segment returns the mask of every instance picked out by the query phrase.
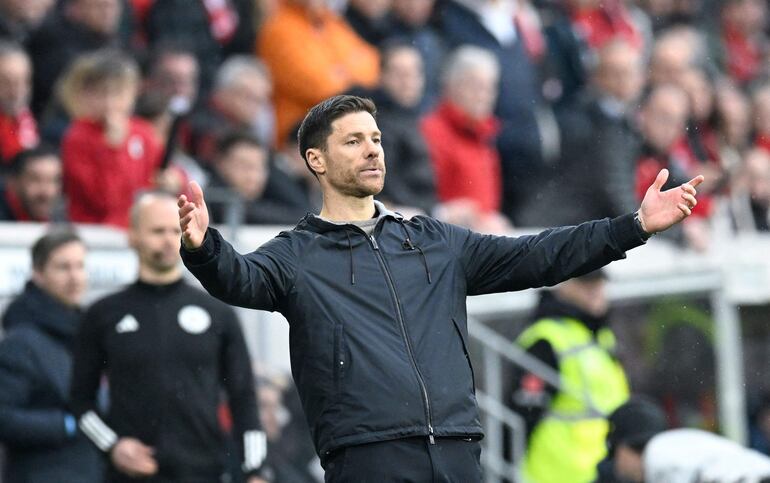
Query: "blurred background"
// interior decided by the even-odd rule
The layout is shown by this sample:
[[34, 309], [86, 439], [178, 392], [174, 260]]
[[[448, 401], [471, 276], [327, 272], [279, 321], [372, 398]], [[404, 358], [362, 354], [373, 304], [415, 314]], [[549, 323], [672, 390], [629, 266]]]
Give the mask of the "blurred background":
[[[606, 269], [606, 294], [587, 293], [587, 301], [607, 297], [602, 323], [617, 339], [609, 351], [626, 374], [630, 395], [644, 395], [662, 408], [669, 428], [701, 428], [766, 453], [770, 450], [770, 199], [770, 17], [764, 0], [0, 0], [0, 309], [22, 289], [30, 273], [29, 246], [53, 224], [74, 223], [88, 244], [89, 301], [135, 279], [137, 263], [125, 240], [129, 206], [137, 194], [152, 187], [183, 194], [190, 179], [203, 185], [214, 221], [242, 251], [251, 250], [320, 206], [320, 192], [297, 150], [296, 130], [307, 109], [330, 95], [349, 93], [371, 97], [376, 103], [389, 174], [379, 200], [407, 216], [425, 214], [483, 232], [514, 235], [633, 212], [660, 169], [669, 169], [668, 189], [704, 173], [693, 216]], [[559, 370], [518, 339], [523, 331], [542, 316], [542, 292], [526, 292], [469, 298], [469, 346], [487, 436], [483, 458], [488, 481], [513, 481], [522, 466], [532, 432], [542, 416], [520, 397], [535, 387], [530, 374], [547, 387], [543, 410], [559, 387]], [[241, 320], [261, 387], [260, 401], [275, 430], [269, 441], [285, 451], [284, 466], [302, 468], [303, 478], [318, 478], [320, 469], [292, 438], [302, 438], [303, 420], [288, 373], [288, 327], [277, 315], [240, 310]]]

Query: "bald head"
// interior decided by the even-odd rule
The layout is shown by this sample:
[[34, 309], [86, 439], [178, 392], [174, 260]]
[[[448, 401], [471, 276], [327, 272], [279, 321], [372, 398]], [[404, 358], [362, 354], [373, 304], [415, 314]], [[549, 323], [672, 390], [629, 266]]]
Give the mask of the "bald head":
[[138, 255], [140, 270], [140, 279], [148, 283], [163, 284], [172, 282], [181, 277], [180, 258], [179, 254], [181, 235], [181, 229], [179, 223], [178, 211], [175, 198], [170, 194], [159, 192], [154, 192], [141, 195], [132, 206], [130, 218], [129, 243]]

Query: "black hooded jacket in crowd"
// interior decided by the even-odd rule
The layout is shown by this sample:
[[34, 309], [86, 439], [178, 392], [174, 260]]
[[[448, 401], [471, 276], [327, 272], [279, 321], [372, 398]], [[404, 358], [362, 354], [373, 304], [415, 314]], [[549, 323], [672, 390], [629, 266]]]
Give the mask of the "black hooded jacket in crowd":
[[473, 374], [467, 351], [466, 296], [553, 285], [567, 278], [590, 272], [614, 260], [624, 258], [626, 250], [644, 244], [631, 214], [516, 238], [479, 234], [420, 215], [407, 220], [376, 203], [379, 217], [371, 237], [356, 225], [332, 223], [313, 215], [306, 216], [292, 231], [285, 231], [252, 253], [240, 256], [215, 229], [209, 229], [201, 247], [193, 252], [182, 249], [183, 262], [211, 294], [230, 304], [283, 313], [290, 325], [291, 367], [315, 445], [323, 462], [333, 450], [350, 445], [416, 436], [437, 437], [450, 436], [483, 437], [475, 395]]
[[[133, 437], [153, 448], [162, 480], [144, 479], [140, 481], [173, 481], [189, 483], [219, 481], [230, 461], [226, 436], [218, 418], [218, 408], [225, 395], [233, 418], [233, 434], [241, 450], [240, 459], [246, 474], [259, 474], [266, 451], [265, 436], [260, 427], [251, 362], [238, 320], [232, 308], [208, 296], [181, 280], [165, 285], [154, 285], [138, 281], [121, 291], [99, 300], [87, 310], [77, 335], [71, 394], [71, 405], [83, 431], [99, 449], [108, 453], [120, 437]], [[109, 410], [103, 418], [97, 408], [97, 395], [103, 375], [107, 377], [109, 388]], [[110, 481], [135, 481], [111, 468]]]
[[3, 316], [3, 327], [6, 332], [5, 337], [0, 343], [0, 443], [6, 447], [6, 466], [1, 480], [7, 483], [75, 482], [84, 483], [101, 483], [103, 479], [101, 456], [86, 437], [77, 430], [74, 417], [68, 414], [68, 401], [72, 363], [72, 345], [81, 311], [63, 305], [30, 281], [21, 295], [12, 302]]

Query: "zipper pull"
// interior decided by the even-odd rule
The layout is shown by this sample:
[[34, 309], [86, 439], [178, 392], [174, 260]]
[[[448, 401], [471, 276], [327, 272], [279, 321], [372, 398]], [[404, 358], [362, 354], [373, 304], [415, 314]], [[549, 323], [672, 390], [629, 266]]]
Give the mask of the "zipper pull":
[[379, 247], [373, 235], [370, 235], [370, 239], [374, 250], [379, 250]]
[[432, 425], [428, 425], [429, 429], [429, 442], [431, 445], [435, 445], [436, 444], [435, 442], [434, 431]]

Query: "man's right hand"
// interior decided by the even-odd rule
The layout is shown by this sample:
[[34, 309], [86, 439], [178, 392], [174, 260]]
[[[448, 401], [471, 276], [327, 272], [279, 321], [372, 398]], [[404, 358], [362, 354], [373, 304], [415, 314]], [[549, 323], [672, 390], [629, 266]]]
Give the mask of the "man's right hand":
[[182, 232], [182, 242], [185, 248], [189, 250], [193, 250], [198, 248], [202, 245], [209, 223], [209, 217], [202, 190], [198, 183], [193, 181], [189, 183], [190, 199], [188, 200], [187, 196], [183, 194], [179, 196], [178, 201], [180, 225]]
[[124, 437], [119, 439], [110, 452], [110, 459], [117, 470], [132, 477], [141, 477], [150, 476], [156, 474], [158, 470], [158, 466], [156, 461], [153, 456], [154, 452], [153, 448], [145, 445], [140, 441], [134, 438]]

